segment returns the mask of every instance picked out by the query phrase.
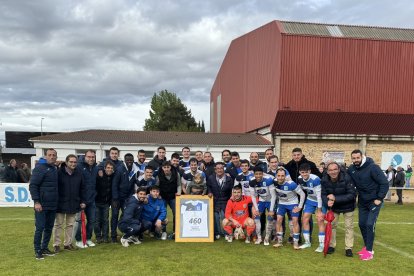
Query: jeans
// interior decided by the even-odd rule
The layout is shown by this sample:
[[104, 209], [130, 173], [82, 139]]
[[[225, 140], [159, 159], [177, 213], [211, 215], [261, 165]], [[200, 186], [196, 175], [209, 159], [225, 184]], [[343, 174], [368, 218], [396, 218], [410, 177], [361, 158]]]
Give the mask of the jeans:
[[358, 205], [359, 215], [359, 226], [363, 239], [367, 251], [372, 251], [374, 242], [376, 221], [378, 217], [381, 207], [381, 205], [375, 205], [372, 201], [367, 203], [361, 204]]
[[[95, 217], [96, 213], [95, 208], [96, 210], [95, 202], [91, 203], [87, 203], [86, 208], [84, 210], [87, 222], [86, 225], [87, 240], [91, 240], [94, 226], [95, 224]], [[75, 237], [76, 241], [80, 241], [82, 240], [81, 233], [81, 225], [80, 212], [77, 216], [77, 221], [78, 225]]]
[[408, 188], [410, 187], [410, 183], [411, 175], [410, 177], [406, 177], [405, 180], [405, 187]]
[[[175, 211], [176, 203], [176, 199], [174, 198], [175, 199], [165, 200], [164, 199], [165, 204], [165, 208], [167, 208], [167, 204], [171, 209], [173, 214], [173, 233], [175, 233], [175, 229], [176, 213], [176, 209]], [[166, 225], [163, 225], [163, 232], [166, 232]]]
[[398, 197], [398, 199], [397, 203], [402, 203], [402, 192], [403, 186], [397, 186], [396, 189], [396, 193]]
[[142, 228], [142, 224], [130, 224], [128, 225], [124, 224], [120, 224], [119, 227], [120, 231], [124, 233], [123, 239], [124, 238], [129, 238], [130, 236], [134, 236], [139, 234], [141, 232]]
[[47, 249], [50, 240], [52, 235], [52, 230], [54, 225], [56, 210], [44, 210], [40, 212], [35, 212], [35, 224], [34, 243], [34, 247], [35, 253], [43, 249]]
[[214, 211], [214, 234], [215, 236], [219, 235], [221, 236], [225, 236], [225, 232], [222, 226], [222, 221], [223, 221], [225, 217], [224, 214], [224, 210], [219, 210], [221, 211]]
[[97, 240], [99, 239], [108, 240], [109, 234], [109, 209], [110, 205], [108, 204], [96, 204], [96, 219], [94, 229], [95, 235]]
[[[111, 237], [112, 239], [116, 239], [117, 237], [117, 231], [118, 223], [120, 219], [119, 214], [121, 209], [122, 213], [125, 207], [125, 201], [124, 199], [120, 199], [119, 202], [119, 208], [112, 208], [111, 206], [111, 216], [112, 214], [111, 221]], [[122, 214], [121, 213], [121, 216], [122, 218]]]

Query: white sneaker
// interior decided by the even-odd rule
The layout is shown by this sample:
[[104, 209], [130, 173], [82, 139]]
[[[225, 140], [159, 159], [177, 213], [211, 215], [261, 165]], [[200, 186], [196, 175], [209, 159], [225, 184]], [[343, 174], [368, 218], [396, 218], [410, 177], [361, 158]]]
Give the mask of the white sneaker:
[[315, 252], [322, 253], [324, 249], [324, 245], [322, 244], [320, 244], [316, 250], [315, 251]]
[[265, 246], [269, 246], [270, 245], [269, 240], [269, 238], [265, 238], [263, 243]]
[[233, 236], [229, 235], [228, 234], [226, 241], [227, 239], [227, 242], [231, 243], [233, 240]]
[[246, 236], [245, 242], [246, 244], [250, 244], [250, 236]]
[[262, 241], [261, 237], [257, 237], [257, 240], [255, 242], [256, 245], [259, 245]]
[[82, 249], [89, 247], [85, 244], [85, 246], [82, 241], [76, 241], [75, 245], [79, 248], [83, 248]]
[[122, 237], [121, 240], [121, 242], [122, 246], [127, 247], [129, 247], [129, 243], [130, 239], [128, 239], [130, 238], [126, 239]]
[[97, 245], [90, 240], [87, 240], [86, 243], [88, 247], [94, 247]]
[[303, 244], [298, 248], [303, 249], [310, 248], [311, 247], [311, 243], [307, 243], [307, 242]]
[[167, 233], [165, 232], [164, 231], [161, 235], [161, 240], [166, 240], [167, 238]]
[[141, 241], [139, 241], [139, 238], [135, 236], [131, 236], [130, 238], [129, 236], [129, 241], [137, 245], [141, 244]]
[[217, 240], [221, 239], [220, 238], [220, 235], [216, 235], [215, 238]]

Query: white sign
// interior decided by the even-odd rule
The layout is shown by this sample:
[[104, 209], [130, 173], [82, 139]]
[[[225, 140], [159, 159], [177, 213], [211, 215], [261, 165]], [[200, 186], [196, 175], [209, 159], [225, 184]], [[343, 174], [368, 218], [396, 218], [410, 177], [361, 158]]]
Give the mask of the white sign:
[[323, 154], [322, 158], [322, 162], [327, 163], [330, 161], [332, 162], [332, 161], [336, 162], [340, 164], [343, 164], [344, 162], [345, 153], [342, 151], [324, 151]]
[[0, 183], [0, 207], [28, 207], [33, 206], [33, 204], [29, 190], [29, 183]]
[[407, 165], [411, 164], [412, 158], [412, 152], [382, 152], [382, 154], [381, 169], [386, 170], [391, 164], [395, 169], [399, 166], [404, 167], [402, 168], [406, 169]]

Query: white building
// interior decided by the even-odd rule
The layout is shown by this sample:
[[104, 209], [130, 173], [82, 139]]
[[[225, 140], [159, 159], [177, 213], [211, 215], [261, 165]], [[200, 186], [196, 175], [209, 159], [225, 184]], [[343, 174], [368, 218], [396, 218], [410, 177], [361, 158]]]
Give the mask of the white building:
[[170, 159], [171, 154], [176, 152], [180, 154], [183, 147], [186, 146], [190, 147], [192, 155], [199, 150], [203, 152], [207, 151], [211, 152], [216, 161], [221, 160], [221, 154], [222, 150], [227, 149], [231, 151], [237, 151], [242, 159], [248, 159], [251, 152], [258, 152], [260, 158], [264, 158], [264, 151], [268, 148], [273, 147], [272, 143], [259, 135], [253, 134], [235, 134], [213, 133], [183, 132], [139, 131], [110, 130], [87, 130], [83, 131], [70, 132], [36, 137], [29, 140], [34, 144], [36, 155], [32, 159], [32, 167], [33, 169], [36, 161], [43, 156], [48, 148], [54, 148], [57, 152], [59, 160], [63, 161], [68, 154], [82, 155], [89, 149], [96, 150], [97, 156], [97, 160], [100, 161], [107, 156], [111, 147], [117, 147], [120, 151], [120, 160], [127, 153], [132, 153], [136, 158], [138, 150], [142, 149], [146, 151], [147, 157], [151, 159], [155, 154], [157, 147], [162, 145], [166, 147], [167, 155], [167, 159]]

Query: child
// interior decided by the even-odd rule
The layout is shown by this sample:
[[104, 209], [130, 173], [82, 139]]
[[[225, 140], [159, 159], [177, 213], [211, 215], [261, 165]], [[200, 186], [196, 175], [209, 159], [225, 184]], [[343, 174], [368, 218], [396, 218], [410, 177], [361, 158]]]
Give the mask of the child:
[[197, 173], [193, 178], [193, 180], [188, 182], [187, 187], [186, 193], [188, 194], [195, 195], [206, 195], [207, 193], [207, 186], [202, 175], [203, 174]]

